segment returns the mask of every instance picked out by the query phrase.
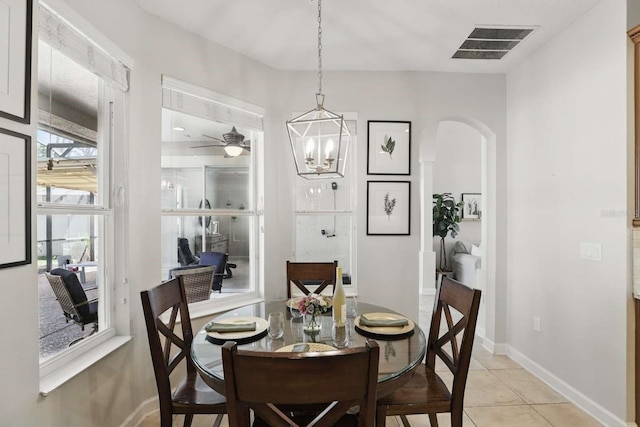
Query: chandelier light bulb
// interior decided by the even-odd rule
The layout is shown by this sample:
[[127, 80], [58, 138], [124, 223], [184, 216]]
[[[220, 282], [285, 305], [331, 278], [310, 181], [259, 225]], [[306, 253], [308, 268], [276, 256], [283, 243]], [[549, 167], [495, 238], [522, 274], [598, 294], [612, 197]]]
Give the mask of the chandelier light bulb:
[[313, 138], [309, 138], [307, 142], [306, 149], [306, 157], [308, 161], [311, 160], [313, 160], [313, 153], [315, 145]]
[[334, 148], [334, 143], [333, 139], [329, 138], [326, 144], [325, 149], [325, 158], [328, 160], [333, 158], [332, 156]]

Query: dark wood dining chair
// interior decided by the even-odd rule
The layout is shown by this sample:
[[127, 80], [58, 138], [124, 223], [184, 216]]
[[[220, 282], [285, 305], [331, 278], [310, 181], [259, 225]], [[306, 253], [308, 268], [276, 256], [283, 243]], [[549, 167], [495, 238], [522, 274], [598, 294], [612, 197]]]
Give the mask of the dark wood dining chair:
[[[471, 356], [481, 294], [480, 290], [470, 288], [452, 279], [445, 277], [437, 291], [427, 345], [427, 350], [424, 368], [420, 367], [414, 376], [407, 384], [390, 395], [380, 399], [377, 404], [377, 427], [385, 426], [386, 417], [400, 415], [404, 426], [410, 426], [405, 415], [416, 414], [428, 414], [432, 427], [438, 427], [436, 413], [451, 413], [451, 427], [462, 427], [464, 394]], [[436, 356], [440, 358], [453, 374], [453, 383], [451, 393], [435, 370]], [[446, 323], [441, 334], [441, 320], [444, 315]], [[461, 333], [461, 342], [457, 341]]]
[[[194, 414], [218, 414], [214, 426], [219, 426], [226, 411], [225, 398], [208, 387], [200, 378], [193, 364], [190, 353], [193, 336], [184, 285], [182, 277], [177, 277], [149, 290], [141, 292], [141, 296], [151, 355], [159, 397], [161, 427], [171, 427], [173, 414], [185, 414], [184, 427], [190, 427]], [[186, 364], [186, 375], [172, 393], [170, 375], [180, 364]], [[177, 318], [180, 314], [181, 337], [177, 335]], [[170, 310], [167, 321], [163, 321], [162, 314]], [[172, 355], [173, 346], [177, 346], [177, 351]]]
[[[307, 296], [311, 291], [306, 287], [312, 285], [316, 286], [314, 293], [319, 294], [330, 285], [335, 288], [336, 280], [336, 269], [338, 265], [338, 261], [328, 262], [293, 262], [287, 261], [287, 298], [292, 298], [291, 285], [294, 285]], [[333, 294], [333, 287], [331, 291]]]
[[[222, 348], [222, 356], [230, 427], [248, 427], [250, 419], [249, 408], [254, 411], [255, 418], [254, 427], [262, 426], [281, 427], [312, 425], [316, 427], [341, 426], [373, 426], [375, 419], [376, 392], [379, 360], [379, 349], [376, 341], [367, 341], [366, 346], [325, 353], [263, 352], [239, 350], [234, 342], [226, 342]], [[350, 409], [359, 404], [358, 414], [351, 414]]]

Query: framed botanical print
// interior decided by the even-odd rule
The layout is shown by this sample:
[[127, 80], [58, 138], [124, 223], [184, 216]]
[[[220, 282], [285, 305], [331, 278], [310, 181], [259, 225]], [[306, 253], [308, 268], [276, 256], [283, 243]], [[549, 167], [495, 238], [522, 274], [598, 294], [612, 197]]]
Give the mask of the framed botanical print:
[[407, 121], [368, 121], [368, 145], [367, 174], [374, 175], [410, 175], [411, 153], [411, 122]]
[[28, 124], [30, 120], [31, 74], [32, 10], [33, 4], [32, 0], [0, 0], [0, 117]]
[[31, 137], [8, 130], [0, 128], [0, 268], [7, 268], [31, 263], [31, 176], [30, 172], [31, 156]]
[[410, 212], [411, 204], [410, 181], [367, 181], [367, 235], [410, 235]]
[[462, 193], [461, 199], [464, 204], [462, 208], [462, 220], [481, 220], [482, 204], [482, 195], [479, 193]]

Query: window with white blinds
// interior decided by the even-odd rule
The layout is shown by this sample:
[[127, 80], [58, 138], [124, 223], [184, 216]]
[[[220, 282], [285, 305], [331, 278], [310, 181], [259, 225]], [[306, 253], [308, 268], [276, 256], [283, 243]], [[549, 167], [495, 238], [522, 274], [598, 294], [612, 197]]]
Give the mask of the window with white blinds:
[[53, 11], [41, 4], [39, 11], [39, 39], [94, 73], [103, 80], [111, 83], [113, 87], [126, 92], [129, 87], [129, 68], [119, 60], [108, 53], [92, 40], [77, 29], [66, 20]]
[[163, 76], [163, 107], [168, 109], [215, 122], [226, 123], [247, 129], [259, 131], [263, 131], [263, 123], [264, 109], [245, 102], [219, 94], [208, 89], [196, 86], [168, 76]]

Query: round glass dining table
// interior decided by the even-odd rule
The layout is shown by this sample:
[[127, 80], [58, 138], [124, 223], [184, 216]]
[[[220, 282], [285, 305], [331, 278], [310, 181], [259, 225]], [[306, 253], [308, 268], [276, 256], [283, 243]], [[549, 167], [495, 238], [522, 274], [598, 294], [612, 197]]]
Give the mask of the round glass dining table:
[[[349, 318], [347, 323], [350, 339], [347, 347], [363, 347], [367, 338], [375, 340], [380, 347], [380, 357], [377, 392], [379, 398], [388, 395], [409, 381], [426, 355], [426, 340], [424, 334], [416, 322], [413, 331], [400, 336], [392, 335], [370, 335], [358, 328], [354, 323], [355, 318]], [[285, 333], [280, 339], [273, 339], [267, 335], [254, 341], [239, 345], [239, 349], [258, 351], [275, 351], [283, 347], [299, 343], [320, 343], [335, 347], [332, 336], [333, 320], [330, 312], [319, 316], [321, 326], [320, 331], [311, 333], [304, 331], [302, 318], [292, 316], [286, 300], [274, 300], [247, 305], [222, 314], [214, 319], [218, 321], [232, 318], [257, 317], [265, 320], [271, 312], [283, 312], [285, 319]], [[202, 378], [208, 385], [219, 393], [224, 394], [224, 377], [221, 350], [221, 342], [214, 343], [203, 328], [194, 337], [191, 350], [192, 359]], [[357, 306], [358, 314], [375, 313], [398, 313], [383, 307], [358, 301]]]

